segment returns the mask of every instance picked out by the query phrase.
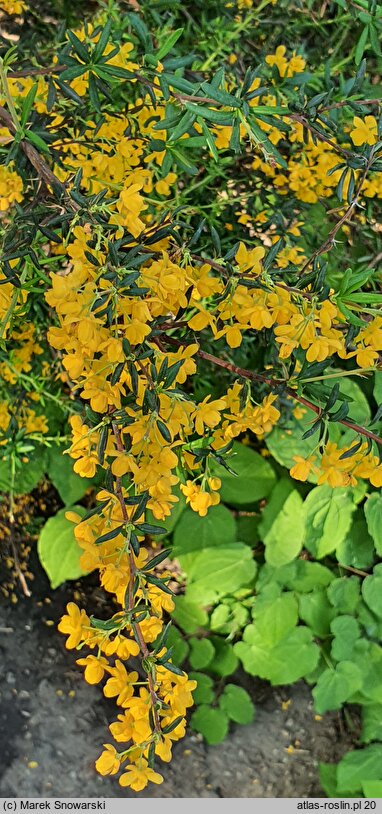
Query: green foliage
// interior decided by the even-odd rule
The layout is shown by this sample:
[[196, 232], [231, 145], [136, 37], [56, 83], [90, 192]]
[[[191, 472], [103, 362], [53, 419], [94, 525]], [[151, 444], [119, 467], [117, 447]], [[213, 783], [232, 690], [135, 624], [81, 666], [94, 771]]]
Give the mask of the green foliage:
[[[38, 541], [38, 551], [41, 562], [49, 578], [52, 588], [56, 588], [67, 580], [77, 579], [85, 573], [81, 567], [79, 561], [82, 552], [74, 536], [74, 523], [66, 519], [65, 515], [68, 509], [62, 509], [53, 517], [47, 520], [40, 533]], [[74, 505], [68, 508], [81, 516], [86, 515], [83, 507]]]
[[52, 447], [48, 452], [47, 473], [51, 481], [56, 488], [64, 505], [69, 506], [82, 499], [87, 489], [93, 485], [91, 480], [81, 477], [74, 472], [72, 462], [70, 458], [63, 454], [63, 447]]
[[228, 472], [219, 465], [213, 467], [214, 472], [221, 480], [222, 484], [220, 492], [222, 500], [226, 503], [233, 506], [240, 506], [252, 504], [268, 495], [275, 484], [276, 478], [274, 470], [268, 461], [248, 446], [235, 442], [232, 449], [232, 456], [228, 461], [235, 474]]

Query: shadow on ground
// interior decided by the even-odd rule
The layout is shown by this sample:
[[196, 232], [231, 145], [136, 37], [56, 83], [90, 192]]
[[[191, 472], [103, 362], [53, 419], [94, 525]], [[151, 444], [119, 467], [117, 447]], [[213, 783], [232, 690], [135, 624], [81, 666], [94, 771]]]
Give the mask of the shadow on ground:
[[[37, 573], [31, 598], [20, 596], [16, 605], [0, 599], [0, 797], [136, 797], [135, 793], [121, 788], [115, 778], [102, 778], [94, 771], [94, 762], [104, 743], [109, 741], [108, 725], [116, 714], [116, 707], [102, 696], [100, 688], [86, 685], [75, 662], [76, 654], [65, 650], [64, 639], [56, 630], [56, 624], [68, 600], [72, 598], [73, 587], [63, 586], [52, 594], [42, 573]], [[338, 714], [328, 714], [317, 721], [312, 708], [310, 690], [302, 683], [289, 687], [273, 688], [255, 680], [248, 685], [256, 707], [256, 718], [252, 725], [234, 727], [223, 744], [208, 747], [199, 737], [191, 733], [175, 746], [172, 764], [163, 764], [164, 783], [145, 792], [146, 797], [179, 798], [202, 797], [322, 797], [318, 776], [319, 760], [334, 762], [351, 747], [355, 733], [346, 730]], [[94, 586], [90, 585], [92, 604], [105, 601]]]

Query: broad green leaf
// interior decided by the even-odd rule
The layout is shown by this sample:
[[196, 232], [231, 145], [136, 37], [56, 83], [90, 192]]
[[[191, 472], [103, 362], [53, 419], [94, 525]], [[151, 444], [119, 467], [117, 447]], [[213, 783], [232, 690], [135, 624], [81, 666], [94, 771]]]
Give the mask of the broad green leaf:
[[373, 396], [378, 406], [382, 403], [382, 371], [376, 371], [374, 375], [374, 383]]
[[[14, 490], [15, 494], [26, 494], [30, 492], [34, 489], [45, 474], [47, 462], [47, 454], [45, 448], [39, 448], [28, 455], [28, 463], [22, 465], [22, 467], [16, 469], [14, 485]], [[11, 468], [11, 464], [10, 460], [0, 461], [0, 491], [8, 494], [10, 490], [12, 481]]]
[[274, 523], [276, 517], [282, 510], [286, 500], [294, 490], [294, 482], [289, 478], [283, 477], [277, 481], [266, 503], [265, 507], [262, 511], [259, 526], [259, 532], [261, 535], [261, 539], [264, 540], [270, 532]]
[[306, 538], [305, 543], [306, 547], [316, 559], [321, 559], [336, 549], [344, 539], [350, 527], [352, 515], [356, 509], [348, 490], [344, 488], [332, 488], [326, 484], [314, 488], [308, 495], [304, 504], [306, 524]]
[[238, 542], [227, 545], [208, 548], [193, 555], [192, 560], [187, 571], [188, 582], [186, 592], [187, 599], [193, 602], [200, 602], [205, 606], [215, 601], [226, 594], [231, 593], [248, 584], [255, 577], [256, 567], [251, 549], [243, 543]]
[[213, 658], [215, 653], [214, 647], [211, 641], [206, 638], [199, 639], [192, 637], [189, 640], [190, 649], [189, 660], [193, 669], [197, 670], [205, 668], [209, 665]]
[[255, 708], [249, 695], [245, 689], [233, 684], [227, 684], [224, 689], [219, 701], [219, 706], [232, 721], [242, 725], [251, 723], [254, 718], [255, 712]]
[[302, 594], [299, 598], [299, 612], [300, 618], [312, 629], [313, 633], [321, 638], [325, 638], [330, 632], [330, 624], [335, 614], [335, 610], [330, 604], [328, 599], [326, 590], [318, 589], [310, 593]]
[[237, 538], [253, 547], [260, 538], [258, 529], [261, 518], [260, 514], [239, 515], [236, 517], [237, 531]]
[[362, 732], [361, 739], [363, 743], [368, 743], [372, 741], [382, 740], [382, 703], [380, 704], [368, 704], [362, 706]]
[[193, 698], [195, 705], [205, 704], [209, 704], [215, 699], [214, 682], [212, 678], [204, 673], [198, 672], [189, 672], [189, 679], [197, 681], [197, 687], [192, 693]]
[[193, 729], [202, 734], [208, 744], [212, 745], [219, 743], [224, 740], [228, 732], [228, 718], [222, 710], [213, 708], [206, 705], [202, 705], [192, 714], [190, 722]]
[[363, 704], [365, 696], [369, 702], [380, 704], [382, 703], [382, 648], [378, 645], [361, 638], [354, 646], [353, 662], [359, 667], [363, 674], [363, 683], [362, 688]]
[[177, 596], [174, 598], [175, 608], [172, 613], [172, 617], [182, 630], [189, 634], [190, 633], [195, 633], [198, 629], [206, 626], [208, 621], [208, 616], [206, 612], [197, 602], [193, 602], [187, 599], [183, 596]]
[[279, 568], [273, 568], [266, 564], [260, 569], [256, 585], [259, 592], [267, 583], [275, 581], [286, 588], [303, 593], [308, 593], [316, 587], [327, 587], [333, 579], [333, 573], [327, 568], [319, 563], [299, 559]]
[[67, 580], [77, 579], [86, 573], [80, 566], [80, 557], [82, 552], [74, 536], [74, 524], [65, 518], [65, 514], [69, 509], [83, 517], [86, 512], [84, 507], [75, 505], [61, 510], [46, 522], [41, 531], [37, 546], [40, 561], [49, 578], [52, 588], [56, 588]]
[[[373, 493], [368, 498], [365, 504], [364, 509], [368, 530], [374, 542], [376, 550], [379, 556], [382, 557], [382, 495], [379, 493]], [[382, 373], [380, 373], [381, 379], [381, 385], [382, 383]]]
[[313, 690], [313, 695], [315, 702], [315, 709], [321, 714], [330, 710], [339, 709], [343, 703], [351, 697], [355, 692], [361, 688], [363, 678], [361, 671], [358, 666], [349, 661], [342, 661], [337, 665], [335, 669], [328, 669], [323, 672], [319, 678], [316, 685]]
[[[295, 464], [294, 456], [306, 457], [316, 449], [317, 443], [317, 434], [303, 440], [302, 436], [311, 427], [313, 422], [317, 417], [315, 413], [308, 408], [304, 408], [306, 413], [299, 420], [292, 416], [288, 421], [287, 427], [276, 426], [266, 438], [266, 444], [274, 458], [281, 464], [289, 469]], [[371, 417], [370, 407], [366, 398], [359, 385], [347, 377], [333, 377], [330, 381], [331, 389], [337, 381], [340, 386], [341, 393], [349, 398], [350, 414], [354, 421], [363, 424], [367, 424]], [[350, 443], [354, 440], [355, 434], [353, 430], [345, 428], [337, 424], [333, 424], [330, 428], [330, 439], [344, 444], [347, 438]], [[307, 480], [314, 483], [318, 478], [312, 473]]]
[[353, 521], [349, 530], [345, 537], [336, 549], [336, 555], [340, 564], [362, 569], [369, 568], [372, 564], [374, 560], [374, 546], [372, 538], [368, 532], [368, 528], [364, 517], [362, 511], [358, 510], [354, 516]]
[[369, 639], [382, 640], [382, 620], [378, 619], [372, 611], [368, 607], [365, 602], [361, 600], [361, 601], [357, 608], [357, 617], [359, 622], [363, 627]]
[[228, 462], [230, 467], [237, 475], [232, 475], [219, 464], [214, 464], [213, 470], [223, 483], [220, 490], [222, 501], [235, 506], [248, 505], [265, 497], [271, 492], [276, 480], [275, 472], [269, 462], [256, 452], [243, 444], [237, 442], [233, 443], [233, 453]]
[[337, 764], [319, 763], [319, 776], [321, 785], [327, 796], [330, 798], [340, 797], [345, 798], [354, 796], [351, 792], [342, 789], [340, 794], [338, 793], [337, 784]]
[[172, 662], [178, 666], [181, 666], [187, 656], [189, 652], [189, 646], [187, 642], [176, 627], [173, 624], [170, 628], [169, 633], [167, 639], [167, 644], [168, 648], [172, 648]]
[[343, 577], [333, 580], [328, 589], [328, 596], [332, 605], [337, 609], [338, 613], [345, 614], [354, 612], [358, 605], [360, 600], [360, 579], [354, 575], [350, 577]]
[[273, 684], [291, 684], [313, 671], [317, 665], [320, 653], [319, 649], [312, 639], [312, 635], [308, 628], [300, 626], [292, 629], [288, 635], [273, 647], [269, 647], [269, 642], [263, 638], [255, 625], [250, 625], [244, 630], [243, 640], [234, 645], [235, 652], [241, 660], [247, 673], [269, 680]]
[[380, 575], [370, 575], [363, 580], [362, 587], [362, 594], [366, 603], [372, 612], [380, 619], [382, 619], [382, 574]]
[[64, 454], [64, 450], [67, 446], [61, 447], [52, 447], [49, 451], [47, 469], [47, 473], [50, 479], [57, 490], [65, 506], [70, 506], [83, 497], [87, 489], [92, 485], [92, 481], [87, 478], [82, 478], [73, 471], [73, 461], [69, 456]]
[[262, 603], [261, 596], [257, 598], [254, 608], [254, 616], [256, 628], [265, 643], [266, 642], [272, 647], [285, 637], [296, 625], [298, 620], [298, 603], [293, 593], [285, 592], [278, 597]]
[[211, 615], [210, 624], [211, 630], [218, 632], [224, 632], [224, 629], [230, 617], [231, 613], [229, 606], [226, 604], [220, 604], [216, 607], [215, 607]]
[[375, 781], [366, 781], [362, 782], [362, 791], [365, 798], [379, 799], [382, 798], [382, 780]]
[[362, 790], [362, 783], [369, 781], [382, 780], [382, 744], [371, 744], [371, 745], [359, 750], [350, 751], [344, 756], [338, 765], [337, 770], [337, 780], [339, 793], [343, 789], [354, 793], [356, 797]]
[[263, 511], [263, 519], [259, 526], [259, 531], [265, 546], [265, 558], [267, 562], [275, 567], [281, 566], [290, 562], [297, 557], [301, 550], [303, 544], [305, 528], [303, 512], [303, 501], [298, 491], [290, 487], [289, 481], [281, 480], [272, 491], [269, 502]]
[[235, 634], [239, 629], [243, 628], [248, 621], [249, 615], [249, 610], [240, 602], [233, 602], [229, 604], [221, 604], [214, 608], [210, 618], [210, 624], [211, 630], [220, 633], [231, 634]]
[[[271, 433], [266, 437], [265, 442], [270, 452], [277, 462], [289, 469], [295, 464], [294, 456], [307, 457], [316, 448], [317, 442], [317, 436], [312, 436], [306, 439], [301, 438], [310, 427], [317, 416], [310, 409], [306, 409], [305, 415], [299, 420], [292, 416], [288, 421], [287, 427], [275, 426]], [[313, 473], [307, 480], [311, 482], [316, 482], [317, 478]]]
[[221, 637], [213, 636], [211, 640], [215, 648], [215, 655], [213, 660], [209, 667], [209, 671], [223, 678], [234, 673], [238, 666], [238, 659], [235, 653], [232, 645]]
[[[202, 517], [190, 508], [185, 509], [176, 525], [174, 534], [172, 551], [174, 556], [179, 557], [192, 552], [199, 552], [204, 549], [216, 546], [222, 546], [232, 543], [236, 538], [236, 527], [235, 520], [231, 512], [225, 506], [219, 505], [210, 508], [206, 516]], [[190, 562], [194, 561], [192, 556]]]
[[357, 621], [353, 616], [347, 615], [340, 615], [333, 620], [330, 627], [334, 637], [331, 648], [331, 657], [337, 661], [348, 661], [352, 659], [355, 645], [360, 636], [360, 627]]

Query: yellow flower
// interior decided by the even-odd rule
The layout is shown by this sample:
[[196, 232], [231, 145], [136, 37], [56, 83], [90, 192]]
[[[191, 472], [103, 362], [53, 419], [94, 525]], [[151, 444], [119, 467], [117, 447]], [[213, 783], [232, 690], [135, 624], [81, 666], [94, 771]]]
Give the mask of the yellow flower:
[[84, 677], [88, 684], [96, 684], [101, 681], [108, 666], [108, 661], [103, 657], [98, 657], [90, 655], [80, 659], [75, 662], [81, 666], [85, 666], [85, 670]]
[[271, 66], [276, 65], [280, 75], [280, 77], [284, 77], [286, 74], [288, 66], [288, 62], [285, 56], [286, 50], [286, 46], [280, 45], [276, 50], [276, 52], [265, 57], [265, 62]]
[[291, 477], [301, 481], [306, 481], [313, 467], [313, 463], [316, 457], [304, 459], [302, 456], [293, 456], [293, 460], [297, 463], [291, 468], [290, 473]]
[[112, 745], [108, 744], [104, 744], [105, 750], [101, 754], [95, 763], [95, 767], [98, 773], [104, 776], [107, 775], [113, 775], [117, 773], [120, 767], [120, 759], [116, 750]]
[[21, 177], [9, 167], [2, 165], [0, 168], [0, 211], [2, 212], [8, 210], [14, 201], [21, 202], [23, 199], [23, 185]]
[[133, 765], [127, 766], [124, 774], [119, 778], [119, 782], [122, 787], [129, 787], [135, 791], [140, 791], [148, 785], [148, 782], [152, 782], [156, 784], [160, 784], [163, 782], [163, 778], [160, 774], [149, 768], [146, 760], [142, 758], [137, 765]]
[[76, 648], [84, 637], [84, 627], [90, 624], [89, 619], [84, 610], [80, 610], [72, 601], [67, 604], [67, 615], [63, 616], [58, 626], [59, 631], [65, 634], [69, 634], [69, 637], [66, 642], [66, 648], [69, 649]]
[[1, 0], [0, 6], [0, 10], [4, 12], [9, 15], [19, 15], [27, 9], [27, 5], [21, 0]]
[[357, 116], [354, 117], [353, 124], [353, 129], [350, 133], [350, 137], [355, 145], [358, 146], [365, 144], [373, 145], [377, 142], [378, 136], [378, 129], [377, 122], [374, 116], [368, 115], [364, 120]]

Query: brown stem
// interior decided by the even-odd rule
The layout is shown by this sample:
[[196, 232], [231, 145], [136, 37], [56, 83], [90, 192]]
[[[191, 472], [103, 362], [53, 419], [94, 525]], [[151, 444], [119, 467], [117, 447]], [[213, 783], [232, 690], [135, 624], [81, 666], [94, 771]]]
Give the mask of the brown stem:
[[314, 260], [319, 256], [332, 248], [334, 244], [335, 238], [338, 232], [343, 225], [352, 218], [356, 206], [359, 200], [365, 179], [370, 168], [372, 162], [370, 157], [363, 171], [361, 177], [355, 196], [346, 210], [344, 214], [334, 226], [327, 236], [325, 240], [318, 249], [314, 252], [301, 269], [300, 274], [304, 274]]
[[353, 158], [353, 153], [334, 142], [328, 137], [323, 135], [320, 130], [319, 130], [302, 115], [296, 114], [289, 114], [289, 118], [295, 121], [300, 123], [316, 137], [320, 141], [326, 143], [330, 145], [334, 151], [347, 158]]
[[[318, 415], [322, 415], [322, 408], [303, 397], [298, 395], [293, 389], [285, 385], [285, 381], [283, 380], [265, 376], [256, 372], [241, 368], [227, 361], [221, 359], [211, 354], [199, 349], [196, 354], [210, 363], [225, 369], [240, 377], [266, 384], [270, 389], [274, 390], [282, 386], [284, 394], [310, 409]], [[343, 419], [337, 422], [349, 428], [382, 446], [382, 438], [381, 438], [358, 424], [346, 419]], [[162, 338], [166, 343], [180, 347], [184, 343], [171, 337], [166, 336]]]
[[[349, 100], [346, 100], [339, 102], [320, 108], [320, 112], [341, 108], [349, 104]], [[367, 99], [365, 100], [352, 100], [355, 104], [366, 105], [381, 105], [381, 99]]]
[[[20, 146], [30, 162], [37, 172], [39, 177], [45, 184], [54, 185], [59, 188], [63, 195], [67, 196], [67, 191], [65, 186], [56, 176], [42, 157], [38, 151], [31, 143], [26, 140], [20, 140]], [[11, 116], [5, 108], [0, 105], [0, 119], [14, 136], [16, 129]], [[68, 203], [75, 212], [78, 208], [75, 202], [68, 198]]]
[[[130, 575], [129, 573], [128, 598], [128, 611], [133, 610], [134, 604], [134, 598], [133, 589], [134, 581], [137, 570], [133, 553], [130, 547], [128, 555]], [[152, 705], [155, 731], [160, 734], [161, 730], [158, 712], [156, 707], [157, 699], [152, 675], [148, 672], [148, 682]], [[124, 522], [129, 524], [129, 519], [123, 495], [122, 486], [122, 479], [117, 476], [115, 480], [115, 493], [120, 504]], [[150, 657], [150, 653], [148, 649], [138, 622], [132, 622], [132, 627], [136, 636], [141, 651], [144, 658]], [[112, 428], [116, 443], [117, 449], [121, 454], [125, 452], [120, 432], [116, 422], [112, 422]]]
[[[229, 276], [226, 268], [212, 259], [206, 258], [196, 254], [191, 254], [190, 257], [198, 262], [205, 263], [215, 270], [222, 274], [226, 278]], [[275, 285], [288, 291], [299, 295], [310, 300], [315, 296], [311, 293], [300, 290], [300, 289], [289, 286], [282, 282], [276, 280]], [[248, 279], [253, 280], [254, 278], [245, 273], [236, 276], [238, 280], [244, 280]]]

